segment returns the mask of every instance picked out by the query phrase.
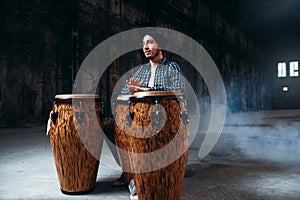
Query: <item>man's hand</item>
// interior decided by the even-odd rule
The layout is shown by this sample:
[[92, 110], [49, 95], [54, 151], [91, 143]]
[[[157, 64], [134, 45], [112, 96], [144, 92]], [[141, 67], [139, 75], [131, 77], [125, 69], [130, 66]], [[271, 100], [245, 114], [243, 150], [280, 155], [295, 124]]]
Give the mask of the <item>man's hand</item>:
[[136, 92], [141, 91], [148, 91], [149, 89], [150, 88], [146, 88], [142, 87], [141, 86], [143, 82], [143, 80], [139, 82], [138, 78], [134, 79], [136, 78], [130, 78], [128, 82], [128, 80], [126, 80], [127, 87], [128, 85], [129, 90]]

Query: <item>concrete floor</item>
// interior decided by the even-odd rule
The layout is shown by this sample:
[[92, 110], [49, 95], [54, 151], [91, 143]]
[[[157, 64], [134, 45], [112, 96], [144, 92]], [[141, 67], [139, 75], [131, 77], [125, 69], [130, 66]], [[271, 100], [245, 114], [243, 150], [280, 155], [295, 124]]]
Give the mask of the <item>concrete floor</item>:
[[[300, 199], [300, 121], [300, 110], [277, 110], [228, 114], [222, 134], [212, 152], [204, 158], [200, 159], [198, 153], [204, 130], [200, 130], [190, 148], [188, 166], [190, 176], [185, 178], [182, 194], [182, 200], [214, 199], [218, 200], [237, 199], [280, 199], [284, 200], [291, 199]], [[114, 188], [110, 186], [111, 181], [119, 177], [121, 169], [115, 161], [106, 143], [104, 143], [95, 190], [88, 194], [79, 196], [65, 195], [61, 193], [54, 163], [49, 137], [45, 135], [46, 127], [42, 126], [31, 125], [26, 128], [12, 128], [4, 127], [0, 128], [0, 199], [6, 200], [25, 199], [41, 200], [46, 199], [91, 199], [116, 200], [129, 199], [129, 194], [126, 188]]]

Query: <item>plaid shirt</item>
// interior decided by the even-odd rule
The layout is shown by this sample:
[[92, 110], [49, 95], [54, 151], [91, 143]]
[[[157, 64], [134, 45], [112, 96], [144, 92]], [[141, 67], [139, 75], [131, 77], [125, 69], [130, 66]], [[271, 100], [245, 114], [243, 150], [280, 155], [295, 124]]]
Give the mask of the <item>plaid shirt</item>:
[[[184, 80], [180, 66], [175, 62], [171, 61], [164, 57], [159, 63], [155, 72], [154, 82], [154, 86], [149, 88], [151, 89], [149, 90], [156, 91], [160, 90], [167, 91], [177, 91], [184, 92], [185, 85]], [[151, 75], [151, 66], [150, 61], [149, 63], [142, 65], [136, 72], [133, 76], [133, 78], [138, 78], [140, 82], [141, 81], [144, 80], [142, 86], [143, 87], [148, 87], [148, 83]], [[131, 94], [131, 92], [128, 87], [129, 86], [125, 85], [120, 93], [125, 94]]]

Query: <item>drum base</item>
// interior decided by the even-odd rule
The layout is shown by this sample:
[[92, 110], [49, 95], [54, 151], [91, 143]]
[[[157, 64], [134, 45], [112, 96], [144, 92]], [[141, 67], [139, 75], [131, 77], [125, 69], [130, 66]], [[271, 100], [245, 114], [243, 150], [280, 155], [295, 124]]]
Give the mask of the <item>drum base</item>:
[[88, 190], [82, 191], [77, 191], [73, 192], [65, 191], [62, 189], [61, 190], [62, 193], [66, 195], [83, 195], [89, 193], [93, 191], [95, 187], [92, 188]]

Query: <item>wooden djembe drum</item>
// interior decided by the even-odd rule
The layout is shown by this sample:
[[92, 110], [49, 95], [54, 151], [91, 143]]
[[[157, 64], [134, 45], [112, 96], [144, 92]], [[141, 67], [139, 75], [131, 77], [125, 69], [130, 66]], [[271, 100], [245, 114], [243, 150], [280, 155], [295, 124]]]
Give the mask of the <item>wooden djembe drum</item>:
[[184, 102], [180, 92], [161, 91], [153, 91], [151, 92], [138, 92], [133, 95], [121, 95], [117, 98], [115, 122], [115, 135], [123, 170], [128, 173], [126, 174], [127, 181], [132, 178], [134, 179], [137, 193], [139, 200], [179, 200], [181, 194], [188, 155], [189, 137], [188, 126], [187, 124], [188, 120]]
[[84, 194], [93, 190], [95, 185], [99, 166], [99, 163], [103, 140], [100, 130], [101, 100], [98, 95], [86, 94], [68, 94], [63, 95], [56, 95], [54, 101], [53, 108], [50, 116], [51, 120], [49, 132], [51, 144], [58, 176], [60, 184], [61, 190], [64, 194]]

